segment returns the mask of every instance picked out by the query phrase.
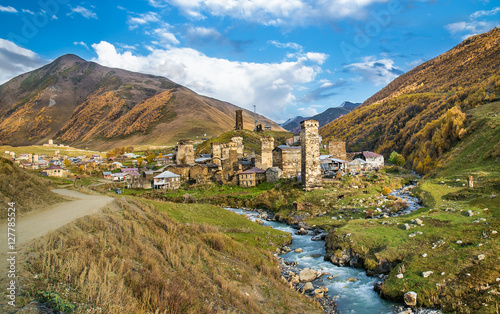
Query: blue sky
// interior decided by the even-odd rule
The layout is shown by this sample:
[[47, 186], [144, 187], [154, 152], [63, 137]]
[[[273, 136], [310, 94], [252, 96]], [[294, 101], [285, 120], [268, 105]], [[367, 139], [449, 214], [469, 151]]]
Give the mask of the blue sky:
[[258, 112], [278, 122], [282, 122], [297, 115], [310, 116], [340, 104], [344, 101], [362, 102], [400, 75], [418, 65], [447, 51], [469, 36], [487, 31], [500, 25], [500, 7], [492, 0], [451, 1], [445, 0], [193, 0], [77, 1], [63, 0], [16, 1], [0, 0], [0, 83], [45, 64], [64, 54], [73, 53], [83, 58], [107, 66], [164, 76], [197, 92], [249, 109], [255, 104]]

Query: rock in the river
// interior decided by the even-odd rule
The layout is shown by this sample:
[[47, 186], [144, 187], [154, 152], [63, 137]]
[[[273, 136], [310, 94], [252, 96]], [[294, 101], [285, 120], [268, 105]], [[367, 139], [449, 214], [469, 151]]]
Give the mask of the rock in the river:
[[311, 282], [307, 282], [302, 288], [302, 292], [307, 292], [313, 290], [314, 288]]
[[301, 235], [307, 235], [308, 233], [308, 231], [303, 228], [301, 228], [294, 234]]
[[309, 282], [315, 280], [317, 277], [317, 271], [309, 268], [304, 268], [306, 269], [302, 269], [299, 273], [299, 278], [301, 282]]
[[293, 251], [296, 253], [302, 253], [303, 251], [303, 249], [302, 248], [298, 248]]
[[422, 273], [422, 277], [426, 278], [433, 274], [433, 271], [426, 271]]
[[353, 282], [355, 282], [359, 280], [360, 279], [358, 279], [354, 277], [350, 277], [349, 279], [348, 277], [348, 281]]
[[417, 293], [412, 291], [411, 291], [404, 294], [404, 300], [406, 305], [411, 306], [416, 306], [417, 302]]
[[315, 289], [314, 292], [314, 298], [322, 298], [324, 297], [324, 293], [323, 289]]

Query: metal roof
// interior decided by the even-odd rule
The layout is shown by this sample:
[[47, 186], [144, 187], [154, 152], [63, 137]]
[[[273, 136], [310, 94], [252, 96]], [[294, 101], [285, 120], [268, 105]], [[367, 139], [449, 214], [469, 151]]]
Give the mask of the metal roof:
[[178, 175], [169, 171], [165, 171], [160, 174], [154, 177], [155, 179], [168, 178], [173, 178], [180, 177], [180, 175]]

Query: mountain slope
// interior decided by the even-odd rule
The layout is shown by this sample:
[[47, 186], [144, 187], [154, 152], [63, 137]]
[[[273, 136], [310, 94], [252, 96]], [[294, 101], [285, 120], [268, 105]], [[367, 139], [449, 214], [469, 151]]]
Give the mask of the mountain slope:
[[[88, 62], [74, 55], [66, 55], [41, 68], [19, 76], [0, 86], [0, 144], [21, 145], [40, 144], [53, 137], [58, 142], [79, 147], [106, 148], [123, 145], [144, 144], [171, 144], [182, 138], [212, 136], [233, 129], [235, 124], [235, 110], [240, 108], [231, 104], [197, 94], [182, 86], [162, 77], [131, 72], [119, 69], [111, 69], [92, 62]], [[253, 129], [253, 113], [244, 109], [244, 128]], [[262, 116], [258, 116], [259, 123], [269, 124], [276, 130], [282, 130], [278, 125]]]
[[471, 109], [493, 101], [500, 95], [500, 77], [499, 73], [500, 55], [500, 29], [496, 28], [487, 33], [469, 38], [451, 50], [431, 60], [400, 76], [379, 92], [371, 97], [355, 110], [320, 129], [320, 133], [326, 140], [337, 138], [346, 140], [350, 151], [371, 150], [388, 155], [394, 150], [402, 153], [411, 167], [421, 173], [426, 173], [440, 164], [440, 160], [455, 144], [475, 131], [469, 127], [468, 116]]
[[333, 107], [329, 108], [323, 112], [311, 117], [306, 117], [298, 116], [294, 118], [288, 120], [284, 123], [280, 125], [287, 130], [296, 133], [300, 133], [300, 123], [305, 120], [312, 119], [319, 121], [320, 128], [321, 127], [344, 115], [348, 113], [357, 107], [360, 103], [354, 103], [345, 101], [338, 107]]

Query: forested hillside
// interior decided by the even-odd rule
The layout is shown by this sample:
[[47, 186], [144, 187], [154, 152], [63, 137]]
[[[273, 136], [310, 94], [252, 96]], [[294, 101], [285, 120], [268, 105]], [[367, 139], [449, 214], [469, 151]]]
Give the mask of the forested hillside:
[[407, 165], [420, 173], [426, 173], [440, 165], [440, 160], [456, 143], [474, 132], [469, 122], [470, 110], [500, 98], [500, 28], [495, 28], [490, 32], [472, 37], [442, 55], [419, 66], [395, 80], [352, 112], [321, 128], [320, 133], [326, 141], [333, 138], [346, 140], [349, 151], [372, 150], [388, 156], [393, 151], [398, 151], [405, 157]]

